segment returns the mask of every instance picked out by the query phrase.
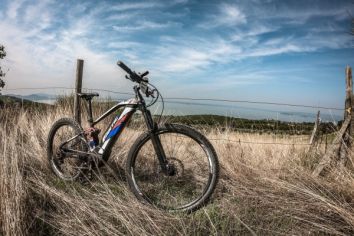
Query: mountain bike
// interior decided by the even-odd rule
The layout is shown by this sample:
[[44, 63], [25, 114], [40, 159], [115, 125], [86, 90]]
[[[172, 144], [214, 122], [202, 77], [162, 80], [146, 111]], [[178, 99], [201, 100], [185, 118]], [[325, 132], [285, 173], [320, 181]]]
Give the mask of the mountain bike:
[[[180, 124], [164, 124], [159, 126], [154, 120], [148, 107], [155, 103], [161, 95], [157, 88], [151, 84], [146, 76], [150, 72], [137, 73], [118, 60], [118, 65], [127, 73], [125, 77], [135, 83], [134, 89], [135, 97], [118, 103], [105, 112], [93, 121], [91, 100], [100, 94], [94, 93], [78, 93], [78, 97], [87, 101], [88, 128], [83, 129], [80, 124], [71, 118], [62, 118], [56, 121], [51, 128], [48, 137], [47, 154], [51, 168], [57, 176], [64, 180], [74, 181], [81, 177], [97, 163], [104, 163], [108, 161], [112, 148], [128, 122], [136, 111], [140, 109], [148, 130], [138, 137], [131, 147], [127, 159], [125, 169], [129, 187], [136, 197], [144, 202], [166, 210], [193, 211], [206, 204], [213, 192], [217, 183], [219, 171], [219, 167], [217, 155], [212, 145], [205, 136], [191, 127]], [[122, 107], [122, 112], [113, 119], [100, 141], [98, 135], [100, 131], [94, 126], [100, 122]], [[152, 99], [150, 104], [146, 104], [144, 97]]]

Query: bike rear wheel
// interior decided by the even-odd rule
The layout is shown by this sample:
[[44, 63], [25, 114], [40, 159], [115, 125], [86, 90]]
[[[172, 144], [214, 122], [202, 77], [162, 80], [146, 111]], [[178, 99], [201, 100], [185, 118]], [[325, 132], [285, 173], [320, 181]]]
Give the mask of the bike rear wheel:
[[213, 147], [207, 139], [200, 133], [188, 126], [176, 124], [165, 124], [156, 131], [166, 155], [169, 164], [173, 166], [175, 172], [171, 175], [167, 175], [162, 171], [150, 137], [150, 133], [146, 133], [139, 137], [132, 147], [128, 156], [126, 168], [130, 188], [137, 198], [155, 206], [167, 210], [192, 211], [197, 209], [208, 201], [214, 190], [218, 179], [219, 167], [217, 155]]
[[[62, 118], [55, 122], [52, 127], [50, 131], [48, 136], [47, 149], [47, 155], [50, 166], [55, 174], [59, 177], [64, 180], [70, 180], [72, 181], [78, 178], [86, 168], [86, 156], [85, 154], [88, 150], [88, 146], [83, 134], [83, 131], [79, 124], [74, 120], [70, 118]], [[82, 154], [72, 153], [64, 151], [64, 149], [68, 149], [82, 152]]]

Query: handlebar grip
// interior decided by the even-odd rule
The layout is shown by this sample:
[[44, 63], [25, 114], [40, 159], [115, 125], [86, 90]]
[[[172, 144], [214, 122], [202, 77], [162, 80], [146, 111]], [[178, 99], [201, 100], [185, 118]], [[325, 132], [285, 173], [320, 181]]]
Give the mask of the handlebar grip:
[[133, 73], [129, 67], [125, 65], [122, 61], [118, 61], [117, 64], [119, 67], [120, 67], [130, 75], [134, 74]]
[[130, 75], [128, 76], [126, 76], [126, 78], [133, 81], [134, 82], [140, 83], [142, 80], [141, 76], [140, 76], [133, 71], [121, 61], [119, 61], [118, 60], [117, 65], [120, 67]]
[[139, 76], [143, 77], [149, 74], [149, 71], [146, 71]]

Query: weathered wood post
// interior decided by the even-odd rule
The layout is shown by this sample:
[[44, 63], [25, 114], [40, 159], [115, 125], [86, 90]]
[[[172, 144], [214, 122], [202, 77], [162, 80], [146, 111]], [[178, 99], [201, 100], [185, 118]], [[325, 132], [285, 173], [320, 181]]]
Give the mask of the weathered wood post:
[[312, 174], [316, 177], [321, 174], [321, 173], [324, 169], [325, 168], [331, 164], [331, 159], [332, 161], [333, 156], [335, 156], [337, 151], [338, 151], [339, 146], [342, 142], [343, 136], [348, 128], [349, 125], [351, 121], [351, 116], [349, 115], [344, 121], [340, 130], [332, 143], [332, 144], [319, 163], [315, 169]]
[[77, 60], [76, 79], [75, 86], [74, 105], [74, 118], [80, 125], [81, 123], [81, 107], [80, 98], [78, 97], [78, 93], [81, 93], [82, 89], [82, 82], [83, 70], [84, 60], [80, 59]]
[[[352, 111], [352, 107], [354, 106], [354, 102], [352, 90], [352, 80], [351, 69], [348, 65], [346, 68], [346, 95], [344, 117], [344, 121], [341, 128], [337, 134], [331, 145], [313, 172], [313, 176], [319, 176], [323, 170], [330, 165], [333, 159], [339, 160], [338, 165], [342, 168], [344, 168], [347, 162], [348, 158], [348, 150], [351, 146], [351, 137], [354, 133], [354, 123], [351, 124], [354, 119]], [[339, 158], [337, 157], [339, 153]]]
[[[354, 96], [352, 91], [351, 98], [351, 108], [352, 120], [351, 124], [352, 124], [350, 127], [350, 135], [353, 136], [354, 134], [354, 111], [353, 113], [354, 109]], [[346, 71], [346, 80], [351, 81], [352, 84], [352, 70], [350, 66], [347, 66]]]
[[[351, 137], [354, 133], [352, 131], [354, 124], [353, 126], [351, 122], [350, 123], [346, 132], [343, 137], [343, 139], [340, 146], [339, 158], [339, 162], [338, 164], [340, 168], [344, 168], [348, 160], [348, 156], [349, 152], [348, 151], [351, 147]], [[352, 120], [351, 119], [352, 122], [354, 118], [352, 112], [352, 105], [353, 107], [352, 99], [353, 95], [352, 86], [352, 80], [351, 69], [348, 65], [346, 68], [346, 98], [345, 103], [344, 120], [349, 116], [351, 116]]]

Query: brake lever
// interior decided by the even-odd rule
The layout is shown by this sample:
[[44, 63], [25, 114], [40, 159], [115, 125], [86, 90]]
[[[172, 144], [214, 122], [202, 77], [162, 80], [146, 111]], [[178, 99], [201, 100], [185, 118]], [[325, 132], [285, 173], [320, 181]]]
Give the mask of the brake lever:
[[148, 75], [149, 73], [149, 71], [144, 71], [146, 72], [140, 73], [139, 74], [142, 78]]
[[154, 94], [154, 90], [150, 92], [149, 95], [153, 98], [155, 98]]
[[153, 98], [155, 98], [155, 94], [154, 96], [155, 91], [156, 91], [158, 90], [154, 89], [149, 91], [149, 95]]

